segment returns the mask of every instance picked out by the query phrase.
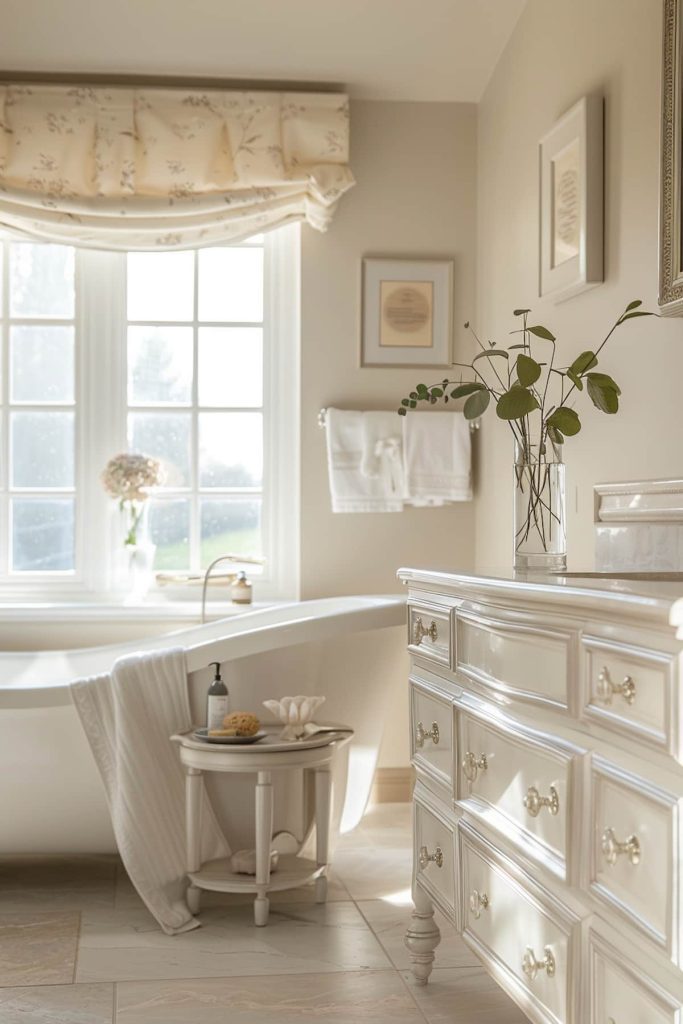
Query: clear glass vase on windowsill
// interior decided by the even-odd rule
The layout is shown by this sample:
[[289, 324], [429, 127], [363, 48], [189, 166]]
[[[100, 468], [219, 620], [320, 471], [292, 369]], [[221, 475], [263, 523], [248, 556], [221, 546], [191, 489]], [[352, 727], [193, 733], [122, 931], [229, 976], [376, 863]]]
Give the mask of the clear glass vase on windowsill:
[[543, 445], [515, 442], [514, 486], [514, 567], [516, 571], [533, 572], [560, 572], [566, 570], [567, 560], [565, 480], [565, 465], [562, 459], [562, 448], [549, 440]]

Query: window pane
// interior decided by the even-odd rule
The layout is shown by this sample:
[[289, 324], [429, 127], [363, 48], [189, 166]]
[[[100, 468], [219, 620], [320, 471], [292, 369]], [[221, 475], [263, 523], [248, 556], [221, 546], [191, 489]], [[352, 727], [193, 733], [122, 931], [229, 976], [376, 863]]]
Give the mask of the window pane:
[[74, 500], [61, 498], [48, 500], [40, 499], [13, 499], [12, 504], [12, 570], [17, 571], [68, 571], [74, 569]]
[[191, 327], [131, 327], [128, 331], [128, 395], [130, 404], [187, 404], [192, 400], [193, 334]]
[[261, 526], [261, 500], [221, 499], [202, 499], [200, 505], [201, 551], [201, 565], [204, 569], [212, 560], [222, 554], [231, 553], [260, 556], [262, 549]]
[[21, 243], [12, 243], [10, 247], [10, 312], [13, 317], [39, 317], [72, 318], [74, 314], [74, 249], [64, 246]]
[[263, 320], [263, 250], [259, 248], [210, 248], [199, 251], [199, 320], [207, 321], [258, 322]]
[[12, 486], [37, 488], [70, 487], [74, 486], [74, 414], [70, 412], [19, 412], [11, 414], [11, 448]]
[[127, 261], [127, 303], [129, 320], [171, 321], [176, 320], [192, 320], [194, 304], [194, 253], [190, 251], [154, 253], [129, 253]]
[[185, 413], [136, 413], [129, 416], [129, 446], [131, 450], [159, 460], [165, 477], [164, 484], [169, 487], [177, 487], [190, 486], [190, 450], [191, 416]]
[[190, 504], [188, 499], [161, 500], [155, 499], [150, 503], [150, 528], [151, 536], [156, 548], [154, 567], [157, 571], [188, 569], [190, 564], [189, 534], [190, 530]]
[[199, 333], [199, 404], [211, 406], [260, 406], [262, 402], [263, 385], [262, 378], [262, 328], [200, 328]]
[[200, 487], [261, 487], [263, 458], [262, 413], [204, 413], [199, 415], [199, 467]]
[[15, 402], [53, 402], [68, 403], [74, 401], [74, 331], [73, 327], [39, 326], [18, 326], [11, 329], [11, 400]]

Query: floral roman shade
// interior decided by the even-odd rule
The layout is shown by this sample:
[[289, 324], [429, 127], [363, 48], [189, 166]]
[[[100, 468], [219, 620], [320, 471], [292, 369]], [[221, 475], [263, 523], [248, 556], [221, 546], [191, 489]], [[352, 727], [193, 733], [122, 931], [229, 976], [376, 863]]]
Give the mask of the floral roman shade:
[[0, 228], [44, 241], [118, 250], [187, 248], [236, 241], [295, 220], [304, 220], [322, 232], [328, 227], [340, 196], [355, 183], [348, 165], [349, 107], [346, 95], [144, 88], [9, 84], [0, 86]]

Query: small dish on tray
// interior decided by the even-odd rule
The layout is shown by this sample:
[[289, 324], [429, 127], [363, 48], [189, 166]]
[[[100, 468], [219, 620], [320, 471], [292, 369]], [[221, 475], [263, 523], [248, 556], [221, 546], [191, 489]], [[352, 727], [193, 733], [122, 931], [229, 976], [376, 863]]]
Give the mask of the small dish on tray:
[[199, 728], [194, 731], [193, 735], [195, 739], [213, 744], [232, 745], [247, 745], [252, 744], [264, 738], [267, 734], [263, 729], [254, 734], [249, 736], [209, 736], [207, 728]]

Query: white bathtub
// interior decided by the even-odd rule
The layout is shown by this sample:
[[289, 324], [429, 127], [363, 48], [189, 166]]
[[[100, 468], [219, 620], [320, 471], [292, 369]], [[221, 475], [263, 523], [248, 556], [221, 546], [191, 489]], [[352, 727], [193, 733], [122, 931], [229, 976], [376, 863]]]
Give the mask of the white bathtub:
[[[324, 694], [327, 698], [319, 719], [347, 723], [356, 731], [347, 766], [342, 765], [335, 776], [337, 817], [343, 811], [344, 829], [355, 826], [365, 806], [383, 734], [388, 702], [405, 701], [405, 606], [402, 597], [359, 596], [326, 599], [275, 606], [175, 632], [111, 646], [55, 651], [0, 653], [0, 854], [22, 853], [111, 852], [115, 847], [101, 781], [70, 696], [69, 684], [73, 679], [109, 671], [117, 658], [126, 653], [181, 645], [186, 651], [193, 716], [198, 723], [203, 720], [205, 696], [211, 678], [210, 661], [221, 661], [233, 708], [251, 710], [268, 719], [262, 700], [297, 693]], [[228, 781], [216, 775], [207, 782], [212, 800], [233, 848], [249, 843], [253, 824], [252, 787], [248, 779]], [[275, 830], [290, 830], [303, 841], [309, 822], [308, 801], [301, 798], [301, 782], [284, 776], [275, 783]]]

